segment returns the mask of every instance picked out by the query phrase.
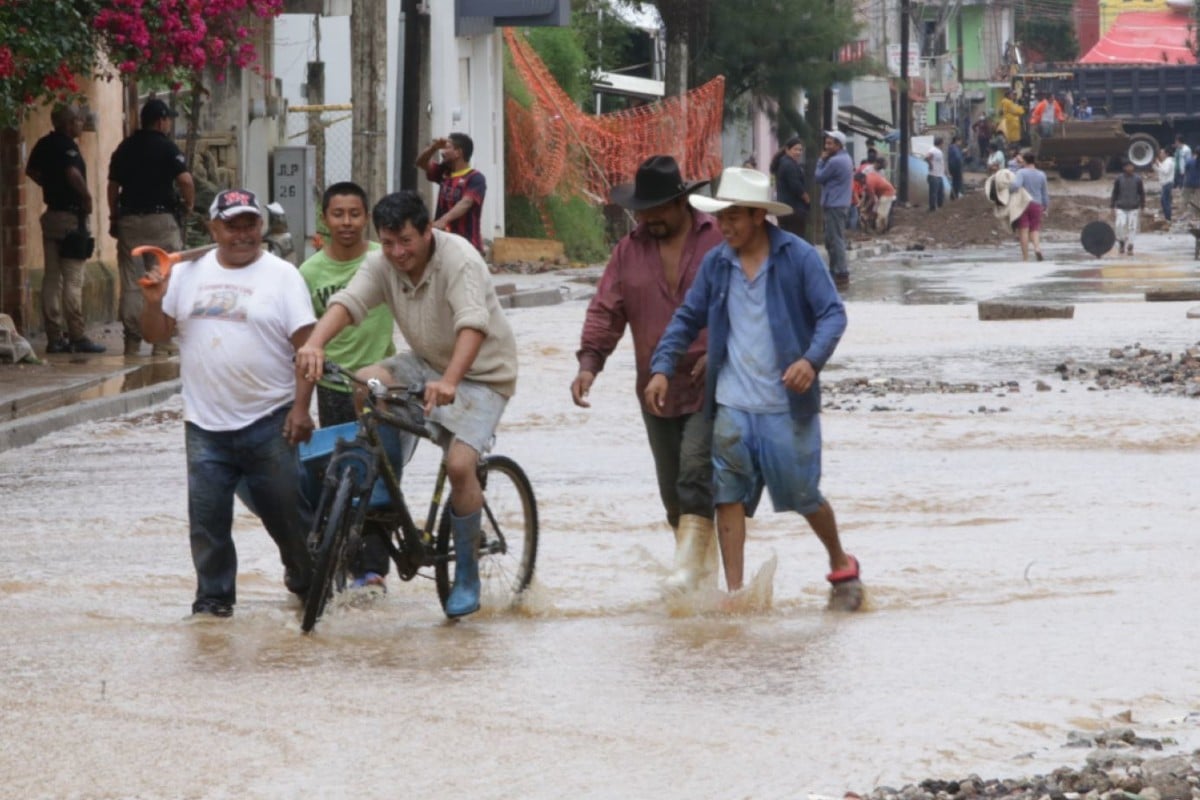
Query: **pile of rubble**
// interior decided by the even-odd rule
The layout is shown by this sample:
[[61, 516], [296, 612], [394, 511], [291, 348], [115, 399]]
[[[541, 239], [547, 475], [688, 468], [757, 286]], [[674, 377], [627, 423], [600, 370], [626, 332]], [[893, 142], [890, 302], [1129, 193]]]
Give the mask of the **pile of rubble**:
[[1096, 748], [1087, 756], [1085, 765], [1079, 769], [1066, 767], [1055, 770], [1049, 775], [1017, 779], [983, 779], [975, 775], [958, 780], [931, 779], [899, 789], [879, 787], [866, 794], [847, 793], [846, 797], [870, 800], [980, 800], [998, 798], [1009, 800], [1192, 800], [1200, 796], [1200, 750], [1188, 755], [1146, 758], [1143, 754], [1150, 750], [1161, 750], [1164, 744], [1175, 744], [1170, 740], [1147, 739], [1137, 736], [1131, 728], [1121, 728], [1099, 734], [1071, 733], [1065, 746]]
[[1177, 356], [1169, 352], [1150, 349], [1135, 344], [1122, 348], [1113, 348], [1109, 354], [1112, 363], [1100, 366], [1079, 364], [1072, 358], [1056, 366], [1055, 370], [1066, 381], [1093, 382], [1095, 388], [1104, 390], [1128, 387], [1139, 387], [1155, 394], [1178, 395], [1200, 398], [1200, 344], [1193, 345]]

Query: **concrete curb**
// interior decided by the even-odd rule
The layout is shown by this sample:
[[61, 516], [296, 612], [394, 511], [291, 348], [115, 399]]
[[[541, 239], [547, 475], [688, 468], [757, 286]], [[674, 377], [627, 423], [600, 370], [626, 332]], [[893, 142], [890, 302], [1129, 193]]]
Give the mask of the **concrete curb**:
[[175, 379], [132, 391], [77, 403], [41, 414], [24, 417], [0, 425], [0, 452], [25, 446], [48, 434], [79, 424], [117, 416], [144, 409], [162, 402], [180, 390], [181, 380]]

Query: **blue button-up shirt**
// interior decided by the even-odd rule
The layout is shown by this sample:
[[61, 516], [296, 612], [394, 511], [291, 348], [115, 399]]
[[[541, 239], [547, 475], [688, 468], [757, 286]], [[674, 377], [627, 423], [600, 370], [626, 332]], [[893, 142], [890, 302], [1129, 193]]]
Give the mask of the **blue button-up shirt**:
[[[829, 272], [816, 249], [798, 237], [769, 224], [771, 268], [766, 272], [766, 304], [770, 333], [775, 349], [776, 368], [780, 379], [789, 365], [804, 357], [818, 374], [834, 351], [846, 327], [846, 312]], [[706, 409], [715, 415], [717, 380], [731, 356], [729, 345], [731, 330], [729, 301], [730, 272], [738, 268], [736, 255], [726, 242], [706, 255], [696, 279], [661, 338], [651, 360], [651, 372], [672, 376], [677, 362], [702, 329], [708, 331], [709, 340], [706, 376]], [[819, 379], [804, 393], [787, 392], [788, 405], [794, 419], [814, 414], [820, 411]]]

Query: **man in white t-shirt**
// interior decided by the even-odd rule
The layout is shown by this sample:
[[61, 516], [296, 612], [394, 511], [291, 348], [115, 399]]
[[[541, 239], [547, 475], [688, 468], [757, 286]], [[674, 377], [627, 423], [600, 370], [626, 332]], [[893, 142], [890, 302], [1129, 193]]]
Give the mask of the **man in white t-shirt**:
[[292, 360], [296, 349], [306, 340], [316, 321], [306, 283], [292, 264], [262, 251], [262, 214], [254, 193], [237, 189], [219, 192], [210, 208], [210, 232], [218, 247], [195, 261], [179, 263], [167, 276], [151, 273], [143, 287], [144, 304], [141, 323], [144, 338], [155, 344], [176, 336], [180, 353], [188, 474], [190, 543], [198, 583], [192, 614], [228, 617], [234, 612], [237, 558], [231, 531], [235, 487], [241, 480], [281, 555], [288, 590], [303, 596], [311, 579], [312, 564], [306, 541], [312, 511], [300, 490], [296, 443], [309, 437], [314, 426], [309, 411], [311, 384], [305, 397], [299, 397]]
[[943, 206], [945, 191], [944, 180], [946, 173], [945, 158], [941, 148], [943, 141], [942, 137], [935, 137], [932, 145], [925, 154], [924, 158], [928, 164], [928, 173], [927, 177], [928, 189], [928, 209], [931, 213]]

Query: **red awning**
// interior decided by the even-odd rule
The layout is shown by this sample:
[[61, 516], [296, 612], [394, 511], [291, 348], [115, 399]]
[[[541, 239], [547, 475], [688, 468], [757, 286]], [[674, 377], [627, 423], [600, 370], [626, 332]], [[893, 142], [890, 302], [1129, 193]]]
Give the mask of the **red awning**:
[[1119, 15], [1101, 39], [1080, 60], [1081, 64], [1194, 64], [1198, 61], [1188, 46], [1190, 14], [1171, 11], [1126, 12]]

